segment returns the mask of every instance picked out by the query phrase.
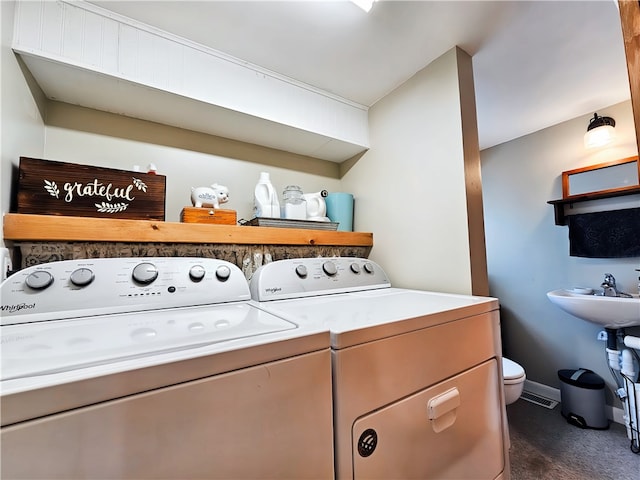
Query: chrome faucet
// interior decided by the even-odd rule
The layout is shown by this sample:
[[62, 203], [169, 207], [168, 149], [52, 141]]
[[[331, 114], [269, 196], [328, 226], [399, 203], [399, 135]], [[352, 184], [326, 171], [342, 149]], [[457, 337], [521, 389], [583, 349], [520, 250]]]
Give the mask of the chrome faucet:
[[631, 297], [631, 295], [617, 290], [616, 281], [614, 276], [610, 273], [606, 273], [603, 281], [601, 285], [603, 289], [602, 296], [618, 297]]
[[616, 286], [616, 282], [615, 278], [612, 274], [608, 273], [605, 273], [604, 279], [602, 284], [600, 285], [603, 287], [611, 287], [615, 288]]

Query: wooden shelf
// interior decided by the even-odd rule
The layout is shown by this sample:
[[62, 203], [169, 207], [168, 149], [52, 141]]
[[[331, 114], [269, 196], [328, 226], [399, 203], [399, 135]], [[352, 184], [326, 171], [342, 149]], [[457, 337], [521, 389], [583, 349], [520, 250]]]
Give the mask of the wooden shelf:
[[83, 217], [19, 214], [5, 214], [4, 219], [4, 240], [37, 242], [57, 241], [130, 242], [198, 243], [283, 245], [373, 246], [373, 234], [365, 232], [345, 232], [318, 230], [200, 224], [137, 220], [119, 220]]
[[561, 199], [548, 201], [547, 203], [554, 206], [555, 216], [555, 225], [566, 225], [567, 223], [564, 209], [566, 205], [570, 205], [576, 203], [623, 196], [640, 194], [640, 187], [635, 186], [631, 187], [627, 187], [605, 192], [574, 195]]

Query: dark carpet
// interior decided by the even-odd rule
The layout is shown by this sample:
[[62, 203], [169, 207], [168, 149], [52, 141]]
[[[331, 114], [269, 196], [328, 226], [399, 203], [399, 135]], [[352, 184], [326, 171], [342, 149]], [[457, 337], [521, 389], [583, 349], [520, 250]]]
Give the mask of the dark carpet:
[[608, 430], [582, 429], [568, 423], [560, 412], [560, 404], [551, 410], [521, 399], [507, 407], [511, 443], [510, 458], [511, 462], [512, 480], [640, 480], [640, 454], [633, 453], [630, 448], [631, 443], [627, 436], [625, 426], [613, 422]]

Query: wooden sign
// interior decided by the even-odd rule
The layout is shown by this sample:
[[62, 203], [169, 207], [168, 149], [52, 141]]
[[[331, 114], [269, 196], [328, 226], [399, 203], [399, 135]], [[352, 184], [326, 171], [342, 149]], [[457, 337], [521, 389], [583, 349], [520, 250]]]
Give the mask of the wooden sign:
[[59, 215], [125, 219], [165, 220], [165, 198], [166, 176], [105, 168], [24, 157], [20, 157], [17, 212], [28, 214]]

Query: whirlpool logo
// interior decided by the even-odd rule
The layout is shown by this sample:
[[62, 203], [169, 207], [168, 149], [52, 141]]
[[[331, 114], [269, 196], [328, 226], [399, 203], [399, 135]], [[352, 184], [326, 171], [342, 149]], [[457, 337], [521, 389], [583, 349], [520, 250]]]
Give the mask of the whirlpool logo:
[[269, 287], [271, 288], [266, 288], [265, 291], [267, 293], [273, 294], [282, 291], [282, 288], [280, 287]]
[[6, 305], [1, 305], [0, 309], [3, 313], [7, 313], [11, 314], [19, 312], [23, 310], [29, 310], [35, 308], [36, 304], [36, 303], [29, 304], [25, 303], [20, 303], [22, 304]]
[[34, 339], [37, 336], [33, 335], [7, 335], [9, 336], [2, 337], [0, 340], [0, 344], [5, 345], [11, 344], [12, 343], [21, 342]]

